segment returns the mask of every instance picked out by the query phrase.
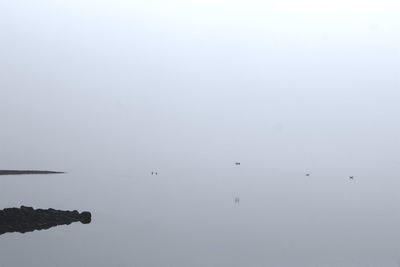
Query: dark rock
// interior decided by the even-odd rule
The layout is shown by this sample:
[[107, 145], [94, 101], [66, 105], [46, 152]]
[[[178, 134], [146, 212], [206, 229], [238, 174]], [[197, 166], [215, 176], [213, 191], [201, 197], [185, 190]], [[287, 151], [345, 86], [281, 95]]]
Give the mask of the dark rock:
[[74, 222], [80, 222], [84, 224], [87, 224], [91, 222], [91, 213], [86, 211], [81, 213], [75, 210], [73, 211], [66, 211], [51, 209], [43, 210], [45, 209], [34, 209], [30, 207], [21, 206], [20, 208], [7, 208], [0, 211], [0, 235], [9, 232], [18, 232], [23, 233], [37, 230], [48, 229], [55, 226], [62, 225], [68, 225]]
[[0, 170], [0, 175], [15, 175], [32, 174], [61, 174], [65, 172], [52, 171], [48, 171], [32, 170]]
[[80, 223], [87, 224], [91, 222], [91, 213], [86, 211], [84, 212], [83, 212], [80, 214], [81, 218], [80, 220], [82, 222]]

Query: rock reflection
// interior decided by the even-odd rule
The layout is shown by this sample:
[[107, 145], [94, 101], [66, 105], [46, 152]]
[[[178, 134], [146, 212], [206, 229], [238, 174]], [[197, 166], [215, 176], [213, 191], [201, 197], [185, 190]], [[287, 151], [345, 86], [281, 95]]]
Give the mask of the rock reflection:
[[61, 225], [67, 225], [76, 222], [80, 222], [84, 224], [89, 224], [91, 221], [91, 213], [86, 211], [80, 213], [76, 210], [72, 211], [66, 211], [51, 209], [36, 209], [29, 207], [22, 206], [19, 208], [7, 208], [0, 211], [0, 235], [15, 232], [24, 233], [38, 230], [42, 230]]

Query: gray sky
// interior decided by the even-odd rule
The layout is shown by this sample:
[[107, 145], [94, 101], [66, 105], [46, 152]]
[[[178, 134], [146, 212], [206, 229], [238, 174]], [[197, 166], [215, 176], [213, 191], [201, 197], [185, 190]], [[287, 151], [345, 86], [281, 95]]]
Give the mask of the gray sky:
[[[34, 1], [0, 0], [0, 169], [45, 169], [67, 171], [68, 175], [8, 177], [0, 178], [0, 202], [4, 208], [24, 205], [46, 208], [90, 210], [94, 221], [86, 227], [78, 224], [22, 235], [1, 235], [0, 257], [7, 266], [60, 266], [262, 266], [397, 266], [400, 248], [399, 217], [400, 133], [400, 1], [318, 0], [280, 0], [272, 1], [242, 0], [143, 0], [133, 1], [111, 0], [38, 0]], [[158, 171], [160, 175], [152, 176], [150, 171]], [[233, 203], [240, 196], [240, 204]]]
[[70, 170], [92, 168], [129, 169], [133, 164], [150, 165], [185, 164], [189, 166], [200, 160], [210, 166], [217, 162], [241, 160], [258, 164], [265, 162], [278, 168], [322, 168], [333, 167], [371, 168], [375, 165], [394, 169], [398, 161], [400, 127], [398, 123], [399, 111], [400, 31], [399, 4], [395, 1], [271, 1], [267, 3], [259, 1], [49, 1], [0, 1], [0, 168], [33, 168]]

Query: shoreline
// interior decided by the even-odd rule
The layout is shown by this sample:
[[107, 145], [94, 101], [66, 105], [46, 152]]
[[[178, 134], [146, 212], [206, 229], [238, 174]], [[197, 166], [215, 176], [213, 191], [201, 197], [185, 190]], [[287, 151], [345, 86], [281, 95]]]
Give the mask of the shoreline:
[[51, 171], [33, 170], [0, 170], [0, 175], [16, 175], [33, 174], [63, 174], [66, 172], [55, 171]]

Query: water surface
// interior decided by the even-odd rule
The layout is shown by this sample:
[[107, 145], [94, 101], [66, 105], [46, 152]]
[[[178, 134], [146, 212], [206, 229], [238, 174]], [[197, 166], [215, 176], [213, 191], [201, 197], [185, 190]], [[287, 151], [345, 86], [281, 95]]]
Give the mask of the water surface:
[[[252, 168], [243, 164], [239, 167], [232, 164], [210, 172], [205, 171], [201, 174], [164, 172], [160, 171], [158, 176], [153, 176], [145, 170], [114, 174], [93, 175], [74, 173], [58, 176], [7, 176], [0, 179], [0, 200], [3, 208], [24, 205], [31, 205], [37, 208], [46, 208], [90, 210], [92, 214], [92, 223], [88, 225], [76, 224], [23, 234], [13, 233], [0, 236], [0, 256], [4, 266], [260, 266], [395, 266], [399, 258], [400, 240], [400, 209], [397, 204], [400, 200], [398, 192], [399, 184], [392, 176], [383, 178], [373, 175], [365, 175], [351, 180], [341, 174], [313, 173], [307, 178], [304, 173], [289, 171], [268, 171], [252, 172]], [[240, 197], [240, 203], [235, 203], [235, 197]]]

